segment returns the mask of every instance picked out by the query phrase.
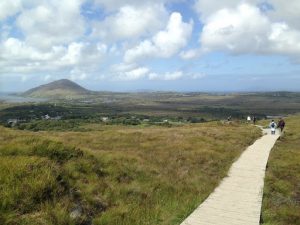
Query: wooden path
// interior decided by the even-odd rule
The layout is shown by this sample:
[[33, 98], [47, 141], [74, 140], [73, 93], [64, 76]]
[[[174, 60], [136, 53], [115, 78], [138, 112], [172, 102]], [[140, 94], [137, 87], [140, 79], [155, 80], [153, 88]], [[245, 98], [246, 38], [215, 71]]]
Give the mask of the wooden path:
[[278, 133], [272, 136], [268, 130], [263, 130], [267, 134], [260, 138], [252, 145], [247, 148], [236, 162], [232, 166], [227, 176], [207, 199], [187, 218], [180, 225], [259, 225], [260, 219], [263, 191], [265, 171], [270, 151], [279, 137]]

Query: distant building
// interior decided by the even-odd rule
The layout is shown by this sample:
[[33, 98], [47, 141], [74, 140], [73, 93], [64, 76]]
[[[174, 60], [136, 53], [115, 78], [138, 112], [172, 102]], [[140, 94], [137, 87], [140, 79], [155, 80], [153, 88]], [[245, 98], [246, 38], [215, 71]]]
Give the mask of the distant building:
[[10, 127], [14, 127], [18, 122], [18, 119], [8, 119], [7, 123]]
[[40, 117], [44, 120], [61, 120], [62, 118], [62, 116], [60, 116], [52, 117], [47, 114], [43, 116]]
[[101, 117], [101, 121], [104, 122], [108, 122], [109, 120], [109, 118], [107, 117]]

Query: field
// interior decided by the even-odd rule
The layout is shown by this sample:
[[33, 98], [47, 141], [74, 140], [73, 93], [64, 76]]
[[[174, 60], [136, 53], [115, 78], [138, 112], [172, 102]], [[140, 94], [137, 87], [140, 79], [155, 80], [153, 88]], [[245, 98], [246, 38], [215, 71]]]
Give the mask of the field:
[[[260, 120], [272, 115], [283, 115], [300, 112], [300, 93], [279, 92], [275, 93], [215, 94], [195, 93], [98, 93], [88, 99], [53, 100], [40, 103], [0, 103], [0, 172], [0, 224], [33, 224], [116, 225], [150, 225], [154, 224], [171, 225], [178, 224], [212, 192], [244, 149], [261, 135], [260, 130], [244, 122], [247, 115], [256, 115]], [[267, 172], [262, 218], [267, 225], [275, 224], [282, 225], [296, 224], [299, 219], [299, 123], [299, 116], [289, 116], [285, 135], [280, 140], [271, 154]], [[232, 116], [232, 122], [227, 122], [227, 116]]]
[[287, 127], [284, 135], [277, 143], [272, 151], [270, 156], [266, 175], [265, 184], [263, 204], [263, 212], [262, 216], [264, 224], [269, 225], [285, 225], [300, 224], [300, 150], [300, 115], [296, 116], [292, 116], [286, 119]]
[[[87, 98], [69, 100], [53, 99], [48, 102], [32, 103], [13, 103], [15, 104], [0, 103], [0, 124], [7, 126], [12, 126], [22, 130], [43, 131], [92, 131], [95, 123], [101, 131], [100, 125], [123, 125], [150, 126], [154, 125], [169, 126], [191, 123], [200, 123], [208, 121], [213, 121], [226, 120], [229, 116], [234, 120], [243, 120], [250, 115], [255, 116], [259, 119], [263, 119], [269, 116], [284, 115], [295, 113], [300, 111], [300, 94], [287, 92], [261, 93], [223, 94], [193, 93], [170, 93], [166, 92], [148, 93], [103, 93], [92, 94]], [[46, 114], [51, 119], [45, 119]], [[10, 121], [18, 121], [15, 123], [10, 123]], [[106, 118], [105, 122], [102, 118]]]
[[224, 176], [232, 163], [248, 145], [252, 143], [261, 133], [258, 129], [244, 124], [211, 122], [202, 124], [188, 124], [176, 127], [154, 127], [143, 128], [128, 126], [105, 126], [102, 131], [78, 132], [38, 132], [22, 131], [1, 127], [0, 158], [0, 206], [0, 224], [119, 224], [129, 225], [138, 224], [179, 224], [198, 204], [204, 200]]

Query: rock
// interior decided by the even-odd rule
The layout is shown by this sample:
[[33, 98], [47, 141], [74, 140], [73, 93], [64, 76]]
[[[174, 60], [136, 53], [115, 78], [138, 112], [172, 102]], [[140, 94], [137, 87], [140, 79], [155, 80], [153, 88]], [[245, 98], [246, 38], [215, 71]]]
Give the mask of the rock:
[[71, 211], [70, 216], [70, 218], [75, 219], [77, 219], [81, 217], [83, 212], [83, 210], [81, 206], [77, 206]]

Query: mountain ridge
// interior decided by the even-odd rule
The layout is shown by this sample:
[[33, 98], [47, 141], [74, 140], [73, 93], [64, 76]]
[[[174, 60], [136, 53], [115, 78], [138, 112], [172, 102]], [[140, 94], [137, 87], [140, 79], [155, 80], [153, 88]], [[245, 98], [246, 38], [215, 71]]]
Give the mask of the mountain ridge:
[[28, 90], [23, 93], [22, 95], [28, 97], [37, 97], [56, 98], [63, 98], [77, 96], [90, 94], [92, 91], [89, 90], [70, 80], [66, 79], [61, 79], [45, 84], [44, 84]]

